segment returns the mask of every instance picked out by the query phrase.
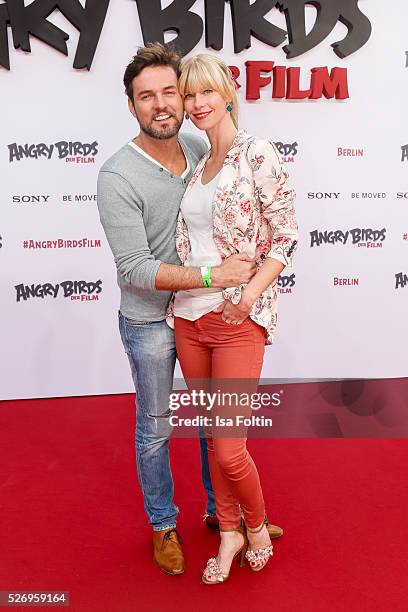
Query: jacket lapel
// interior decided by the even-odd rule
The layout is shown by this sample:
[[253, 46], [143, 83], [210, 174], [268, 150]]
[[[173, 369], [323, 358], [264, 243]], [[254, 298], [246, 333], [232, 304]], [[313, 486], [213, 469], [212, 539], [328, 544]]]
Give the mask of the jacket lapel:
[[248, 135], [244, 129], [237, 132], [237, 133], [231, 146], [226, 155], [223, 166], [222, 166], [218, 183], [218, 190], [215, 195], [213, 203], [213, 216], [217, 214], [217, 208], [218, 210], [218, 214], [222, 213], [226, 203], [226, 197], [217, 197], [229, 191], [233, 188], [233, 184], [237, 174], [235, 171], [231, 171], [231, 167], [232, 161], [236, 155], [240, 155], [242, 144], [248, 139]]

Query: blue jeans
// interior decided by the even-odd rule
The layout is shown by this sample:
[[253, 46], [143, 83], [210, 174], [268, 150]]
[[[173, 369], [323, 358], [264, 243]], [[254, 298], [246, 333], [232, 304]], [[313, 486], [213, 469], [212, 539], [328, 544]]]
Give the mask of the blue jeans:
[[[140, 323], [127, 319], [119, 312], [119, 328], [125, 351], [128, 356], [136, 392], [136, 462], [139, 481], [144, 499], [144, 506], [150, 523], [155, 531], [176, 526], [176, 518], [179, 511], [173, 501], [174, 487], [169, 458], [169, 441], [172, 430], [169, 420], [171, 413], [169, 406], [169, 396], [172, 391], [176, 353], [174, 333], [165, 321]], [[215, 504], [208, 464], [206, 440], [200, 437], [203, 483], [208, 497], [206, 513], [215, 515]]]
[[202, 428], [199, 428], [199, 437], [200, 447], [201, 465], [202, 479], [203, 485], [207, 495], [205, 515], [216, 516], [216, 509], [214, 491], [213, 491], [209, 467], [207, 447], [207, 441], [206, 437]]

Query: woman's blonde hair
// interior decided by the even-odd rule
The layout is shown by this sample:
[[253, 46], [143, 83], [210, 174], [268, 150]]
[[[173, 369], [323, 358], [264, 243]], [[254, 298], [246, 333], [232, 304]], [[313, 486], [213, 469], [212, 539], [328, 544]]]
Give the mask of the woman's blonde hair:
[[232, 104], [231, 119], [238, 130], [238, 105], [235, 85], [231, 71], [225, 63], [215, 55], [205, 54], [200, 54], [183, 61], [181, 65], [181, 74], [179, 80], [179, 87], [182, 97], [186, 91], [196, 91], [203, 88], [210, 88], [219, 93], [227, 102]]

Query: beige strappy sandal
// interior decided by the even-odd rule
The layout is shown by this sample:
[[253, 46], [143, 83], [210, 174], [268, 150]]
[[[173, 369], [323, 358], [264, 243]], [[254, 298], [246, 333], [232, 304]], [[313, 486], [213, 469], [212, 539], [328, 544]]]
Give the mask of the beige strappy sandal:
[[[202, 580], [205, 584], [210, 585], [224, 583], [228, 578], [230, 573], [224, 574], [216, 558], [210, 558], [207, 562], [207, 564], [202, 576]], [[232, 568], [232, 562], [236, 559], [239, 566], [242, 567], [245, 565], [245, 555], [248, 545], [248, 540], [244, 529], [241, 525], [239, 529], [230, 531], [235, 531], [241, 534], [244, 540], [242, 547], [236, 552], [232, 560], [231, 565]], [[211, 579], [210, 577], [215, 577]]]
[[[266, 565], [270, 557], [273, 556], [273, 548], [272, 544], [264, 548], [259, 548], [254, 550], [248, 549], [245, 554], [245, 558], [248, 562], [252, 571], [259, 571], [263, 569]], [[258, 533], [262, 530], [265, 525], [264, 521], [261, 526], [256, 529], [246, 528], [247, 532], [252, 533]]]

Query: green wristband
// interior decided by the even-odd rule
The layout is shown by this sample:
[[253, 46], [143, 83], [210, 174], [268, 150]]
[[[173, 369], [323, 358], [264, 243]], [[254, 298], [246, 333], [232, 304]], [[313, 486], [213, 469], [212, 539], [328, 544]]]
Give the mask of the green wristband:
[[200, 267], [203, 284], [204, 287], [209, 288], [211, 287], [211, 267], [207, 266], [202, 266], [201, 269]]

